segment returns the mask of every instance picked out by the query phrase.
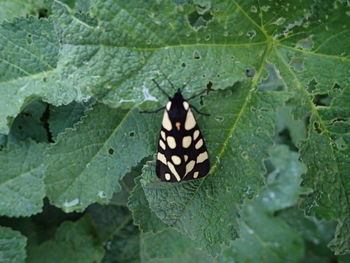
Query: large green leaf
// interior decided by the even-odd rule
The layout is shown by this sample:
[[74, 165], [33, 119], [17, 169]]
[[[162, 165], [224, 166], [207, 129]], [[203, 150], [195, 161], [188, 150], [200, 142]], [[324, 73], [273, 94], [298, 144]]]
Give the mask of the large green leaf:
[[26, 143], [14, 144], [9, 145], [9, 147], [0, 152], [0, 215], [12, 216], [29, 216], [37, 213], [42, 210], [43, 203], [43, 199], [45, 195], [45, 186], [43, 180], [44, 170], [45, 170], [42, 164], [43, 155], [46, 145], [42, 144], [37, 144], [31, 141]]
[[52, 203], [66, 211], [82, 210], [94, 202], [107, 203], [114, 192], [121, 189], [119, 182], [133, 166], [152, 153], [155, 147], [155, 137], [153, 131], [156, 117], [149, 117], [139, 113], [137, 109], [122, 110], [109, 108], [99, 103], [88, 111], [85, 117], [72, 129], [68, 129], [59, 135], [56, 143], [49, 148], [46, 154], [45, 163], [48, 167], [46, 173], [45, 182], [47, 186], [47, 194]]
[[20, 234], [20, 233], [9, 228], [0, 226], [0, 262], [5, 263], [23, 263], [25, 262], [26, 254], [25, 250], [26, 242], [26, 238]]
[[205, 104], [212, 114], [210, 117], [200, 117], [198, 120], [210, 154], [211, 169], [208, 175], [202, 179], [175, 184], [161, 183], [154, 173], [154, 166], [146, 166], [143, 172], [141, 183], [151, 209], [167, 224], [174, 226], [197, 242], [199, 246], [211, 249], [215, 254], [221, 243], [225, 243], [237, 237], [237, 206], [244, 198], [253, 196], [262, 185], [264, 171], [263, 160], [267, 158], [268, 150], [272, 143], [271, 137], [274, 131], [273, 120], [274, 114], [273, 109], [282, 104], [284, 97], [283, 93], [269, 92], [256, 92], [247, 85], [237, 85], [225, 91], [214, 93], [206, 98]]
[[48, 263], [52, 262], [73, 263], [89, 263], [100, 262], [103, 256], [103, 250], [98, 240], [94, 235], [94, 229], [91, 224], [89, 217], [87, 216], [75, 222], [64, 222], [57, 230], [53, 240], [49, 240], [39, 245], [32, 247], [28, 256], [27, 262], [32, 263]]
[[[198, 11], [191, 3], [184, 8], [177, 8], [175, 4], [170, 1], [159, 3], [154, 2], [141, 8], [138, 1], [119, 2], [109, 1], [94, 1], [91, 5], [90, 13], [92, 18], [74, 11], [60, 1], [56, 1], [54, 7], [56, 17], [55, 21], [61, 33], [62, 43], [62, 55], [59, 62], [59, 73], [64, 84], [80, 89], [82, 94], [86, 96], [94, 95], [108, 105], [130, 104], [148, 101], [164, 100], [152, 82], [152, 78], [159, 78], [161, 82], [165, 75], [174, 82], [175, 86], [182, 86], [184, 82], [189, 81], [188, 85], [194, 91], [202, 89], [210, 80], [222, 88], [229, 86], [236, 81], [246, 79], [245, 72], [247, 68], [259, 68], [259, 63], [265, 48], [261, 42], [263, 35], [258, 33], [252, 38], [245, 34], [241, 36], [229, 33], [229, 25], [224, 25], [224, 19], [233, 19], [238, 23], [237, 27], [249, 23], [249, 19], [241, 13], [234, 13], [236, 7], [234, 4], [219, 4], [210, 11], [219, 10], [226, 12], [208, 24], [208, 31], [196, 31], [187, 20], [192, 16], [199, 16]], [[248, 29], [257, 31], [256, 26], [252, 25]], [[244, 48], [248, 52], [240, 52]]]
[[57, 104], [68, 102], [74, 98], [75, 92], [62, 94], [62, 85], [55, 83], [55, 69], [58, 61], [59, 41], [55, 32], [53, 24], [50, 20], [41, 20], [31, 17], [26, 19], [22, 18], [0, 24], [0, 46], [2, 47], [0, 51], [0, 86], [1, 90], [0, 103], [0, 133], [8, 133], [8, 122], [19, 113], [22, 107], [36, 97], [43, 97], [46, 101]]

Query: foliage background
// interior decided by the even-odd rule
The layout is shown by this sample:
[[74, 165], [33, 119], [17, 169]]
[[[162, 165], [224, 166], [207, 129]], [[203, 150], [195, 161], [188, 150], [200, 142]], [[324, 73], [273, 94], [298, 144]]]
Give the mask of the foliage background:
[[[350, 3], [344, 0], [306, 0], [302, 1], [236, 0], [231, 1], [197, 0], [131, 1], [35, 0], [16, 1], [0, 0], [0, 262], [267, 262], [350, 262], [350, 185], [349, 181], [350, 131]], [[212, 167], [208, 176], [202, 179], [176, 184], [161, 183], [154, 174], [154, 159], [161, 116], [140, 114], [139, 109], [152, 109], [165, 104], [167, 99], [151, 84], [155, 77], [169, 93], [173, 92], [166, 79], [170, 79], [178, 88], [187, 83], [183, 93], [187, 97], [211, 85], [215, 90], [204, 98], [193, 102], [200, 110], [211, 113], [210, 117], [196, 116], [209, 148]]]

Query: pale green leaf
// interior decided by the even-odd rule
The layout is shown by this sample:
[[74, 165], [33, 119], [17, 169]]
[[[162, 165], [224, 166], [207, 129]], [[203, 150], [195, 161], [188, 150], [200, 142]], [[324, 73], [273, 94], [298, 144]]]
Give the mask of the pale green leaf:
[[0, 262], [5, 263], [23, 263], [25, 262], [26, 254], [25, 248], [26, 244], [26, 238], [20, 234], [20, 233], [9, 228], [0, 226]]
[[151, 154], [155, 147], [155, 134], [145, 132], [154, 130], [155, 121], [160, 119], [153, 116], [146, 116], [135, 109], [124, 110], [120, 109], [112, 109], [100, 104], [94, 106], [78, 124], [72, 129], [68, 129], [59, 135], [56, 143], [49, 148], [46, 154], [45, 164], [48, 166], [45, 179], [48, 196], [52, 203], [66, 211], [82, 210], [94, 202], [107, 203], [113, 193], [121, 189], [119, 182], [126, 174], [144, 158]]
[[300, 189], [301, 174], [305, 171], [305, 167], [298, 161], [298, 154], [289, 150], [287, 146], [276, 146], [271, 153], [271, 161], [275, 169], [269, 176], [267, 186], [261, 191], [257, 197], [252, 200], [245, 201], [240, 212], [239, 229], [240, 237], [231, 244], [230, 248], [225, 250], [221, 258], [221, 262], [230, 262], [234, 261], [247, 263], [264, 262], [269, 263], [292, 262], [298, 263], [304, 256], [304, 245], [301, 237], [296, 230], [291, 228], [282, 220], [273, 214], [277, 211], [292, 206], [297, 202]]
[[101, 245], [98, 241], [97, 237], [94, 236], [94, 229], [91, 224], [89, 217], [86, 216], [75, 222], [71, 222], [67, 221], [60, 225], [55, 234], [54, 239], [46, 241], [40, 245], [32, 247], [28, 256], [27, 263], [49, 263], [53, 262], [58, 263], [90, 263], [100, 262], [103, 256], [104, 251]]
[[43, 180], [44, 171], [45, 169], [42, 164], [43, 155], [46, 145], [42, 144], [37, 144], [30, 141], [26, 143], [14, 144], [9, 145], [9, 147], [0, 152], [0, 215], [4, 215], [13, 217], [24, 216], [29, 216], [37, 213], [42, 210], [43, 203], [43, 199], [45, 195], [45, 186]]

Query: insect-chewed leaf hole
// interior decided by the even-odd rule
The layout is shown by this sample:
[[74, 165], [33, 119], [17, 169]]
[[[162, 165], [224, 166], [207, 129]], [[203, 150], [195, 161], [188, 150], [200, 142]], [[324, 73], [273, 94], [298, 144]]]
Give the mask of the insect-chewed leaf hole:
[[313, 101], [316, 106], [329, 106], [331, 101], [331, 99], [329, 95], [327, 94], [316, 94], [318, 95], [314, 95]]
[[110, 148], [108, 151], [109, 154], [112, 155], [114, 154], [114, 149]]
[[194, 59], [201, 59], [201, 56], [200, 55], [197, 51], [193, 53], [195, 54], [193, 55]]
[[132, 137], [136, 134], [134, 133], [136, 132], [132, 131], [130, 133], [129, 131], [129, 136]]
[[206, 89], [211, 89], [211, 88], [213, 84], [211, 81], [209, 81], [206, 86], [208, 88]]
[[247, 152], [245, 151], [241, 153], [242, 158], [247, 159], [249, 158], [249, 156]]
[[181, 65], [182, 67], [186, 67], [186, 63], [182, 63]]
[[225, 118], [221, 116], [217, 116], [216, 119], [217, 121], [222, 122], [224, 119]]
[[256, 70], [254, 69], [246, 69], [246, 75], [249, 79], [250, 78], [254, 77]]
[[260, 120], [264, 119], [264, 116], [261, 114], [259, 114], [258, 117]]
[[321, 134], [322, 132], [322, 130], [321, 130], [319, 122], [315, 121], [313, 124], [314, 128], [317, 132], [317, 133]]

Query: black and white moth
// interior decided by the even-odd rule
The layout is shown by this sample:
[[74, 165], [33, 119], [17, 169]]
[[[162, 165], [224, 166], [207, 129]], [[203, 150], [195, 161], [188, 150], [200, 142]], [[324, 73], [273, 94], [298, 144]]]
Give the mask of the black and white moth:
[[187, 102], [203, 93], [203, 92], [186, 100], [183, 96], [180, 89], [171, 97], [153, 80], [161, 91], [168, 96], [169, 101], [164, 108], [164, 112], [159, 139], [156, 166], [156, 173], [160, 180], [167, 182], [177, 182], [195, 179], [203, 177], [209, 172], [210, 167], [209, 158], [205, 142], [191, 109], [198, 110]]

